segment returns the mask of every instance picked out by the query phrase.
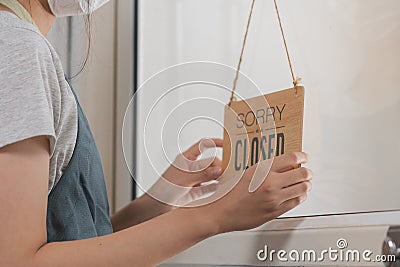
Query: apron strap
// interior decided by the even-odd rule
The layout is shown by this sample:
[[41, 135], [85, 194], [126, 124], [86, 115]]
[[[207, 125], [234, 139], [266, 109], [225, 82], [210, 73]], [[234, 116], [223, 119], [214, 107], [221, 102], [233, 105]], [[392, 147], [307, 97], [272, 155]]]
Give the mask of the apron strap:
[[32, 24], [37, 27], [37, 26], [33, 20], [32, 17], [22, 4], [19, 1], [15, 0], [0, 0], [0, 4], [1, 4], [12, 10], [19, 18], [27, 22]]

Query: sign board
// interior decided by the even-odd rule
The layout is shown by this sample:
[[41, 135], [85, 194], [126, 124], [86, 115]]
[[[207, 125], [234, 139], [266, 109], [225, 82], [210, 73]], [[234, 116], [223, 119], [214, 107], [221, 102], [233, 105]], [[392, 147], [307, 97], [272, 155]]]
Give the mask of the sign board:
[[302, 139], [304, 107], [304, 87], [298, 86], [296, 87], [253, 98], [240, 101], [234, 101], [229, 105], [225, 105], [224, 128], [223, 159], [222, 166], [227, 178], [244, 171], [244, 170], [260, 161], [272, 158], [283, 154], [287, 152], [298, 151], [302, 151]]

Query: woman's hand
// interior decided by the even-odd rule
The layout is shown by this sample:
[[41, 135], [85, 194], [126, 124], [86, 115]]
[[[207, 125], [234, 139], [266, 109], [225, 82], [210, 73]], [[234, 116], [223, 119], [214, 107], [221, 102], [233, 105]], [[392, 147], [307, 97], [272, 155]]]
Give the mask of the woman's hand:
[[202, 183], [217, 179], [222, 174], [221, 161], [219, 158], [215, 157], [197, 160], [200, 155], [206, 150], [212, 148], [222, 147], [223, 143], [222, 139], [213, 138], [215, 139], [202, 139], [195, 144], [191, 146], [188, 150], [177, 156], [175, 160], [165, 172], [162, 177], [170, 182], [179, 186], [190, 187], [198, 186]]
[[205, 185], [201, 184], [212, 181], [218, 178], [222, 173], [221, 164], [221, 160], [216, 157], [212, 157], [198, 160], [198, 157], [206, 150], [212, 148], [222, 147], [223, 141], [220, 139], [202, 139], [188, 149], [188, 150], [177, 156], [175, 160], [155, 184], [148, 190], [147, 194], [148, 194], [162, 203], [168, 204], [170, 208], [175, 207], [183, 206], [197, 199], [206, 194], [216, 191], [217, 187], [217, 183], [212, 183]]
[[170, 211], [175, 207], [184, 205], [191, 202], [208, 193], [214, 192], [218, 186], [214, 183], [200, 186], [202, 183], [214, 180], [221, 175], [221, 160], [215, 157], [198, 160], [196, 159], [207, 149], [221, 147], [223, 142], [221, 139], [202, 139], [180, 155], [178, 155], [173, 163], [147, 192], [147, 193], [136, 199], [112, 216], [111, 220], [113, 225], [114, 231], [119, 231], [144, 222]]
[[[251, 167], [245, 171], [242, 178], [230, 192], [219, 200], [203, 208], [207, 209], [206, 214], [216, 221], [220, 233], [252, 229], [261, 225], [283, 214], [297, 206], [306, 200], [307, 194], [311, 189], [312, 171], [304, 167], [298, 168], [296, 167], [308, 161], [308, 155], [302, 152], [290, 153], [275, 158], [270, 171], [268, 173], [269, 162], [261, 162]], [[256, 172], [260, 172], [257, 168], [265, 169], [266, 178], [260, 187], [255, 192], [249, 192], [249, 186]], [[225, 190], [222, 185], [215, 194], [220, 190]]]

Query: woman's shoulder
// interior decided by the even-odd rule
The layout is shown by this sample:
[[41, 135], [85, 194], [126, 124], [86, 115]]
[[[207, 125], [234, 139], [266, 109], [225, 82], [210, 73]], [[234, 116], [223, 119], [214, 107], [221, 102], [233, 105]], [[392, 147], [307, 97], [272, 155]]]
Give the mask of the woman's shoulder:
[[62, 108], [59, 103], [63, 102], [66, 98], [73, 100], [73, 95], [69, 91], [65, 81], [64, 72], [60, 61], [47, 39], [42, 35], [36, 27], [20, 19], [11, 13], [0, 11], [0, 85], [2, 97], [7, 95], [13, 102], [17, 103], [16, 99], [26, 99], [32, 108], [38, 104], [49, 107], [53, 117], [59, 116]]
[[51, 60], [52, 54], [48, 42], [36, 27], [20, 19], [13, 14], [8, 12], [2, 11], [0, 15], [0, 67], [3, 67], [5, 63], [8, 66], [15, 63], [22, 64], [31, 64], [33, 60], [39, 60], [47, 57]]

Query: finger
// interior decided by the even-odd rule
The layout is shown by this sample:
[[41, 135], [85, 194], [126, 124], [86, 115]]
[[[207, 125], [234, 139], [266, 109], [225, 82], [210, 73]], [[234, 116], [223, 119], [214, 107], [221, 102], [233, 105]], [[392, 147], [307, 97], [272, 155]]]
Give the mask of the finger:
[[305, 164], [308, 160], [308, 154], [307, 154], [303, 152], [291, 152], [274, 158], [274, 161], [272, 166], [271, 171], [280, 173], [283, 172], [294, 169], [299, 167], [300, 164]]
[[275, 218], [280, 216], [293, 209], [307, 200], [307, 195], [305, 194], [289, 200], [288, 200], [282, 203], [279, 207], [278, 211], [272, 215], [275, 217]]
[[216, 183], [212, 183], [212, 184], [196, 187], [192, 188], [189, 192], [189, 193], [191, 200], [195, 200], [207, 194], [213, 193], [217, 190], [218, 186], [218, 184]]
[[307, 168], [303, 167], [297, 169], [295, 169], [281, 173], [276, 176], [277, 181], [276, 181], [278, 185], [282, 188], [285, 188], [298, 183], [311, 180], [313, 176], [313, 174], [311, 170]]
[[219, 158], [215, 157], [211, 157], [213, 158], [207, 158], [190, 162], [189, 163], [189, 168], [190, 172], [200, 172], [208, 168], [209, 167], [220, 167], [222, 166], [222, 162]]
[[196, 173], [192, 173], [193, 177], [191, 180], [192, 180], [194, 184], [197, 184], [205, 182], [214, 180], [218, 178], [222, 173], [222, 168], [219, 166], [211, 166], [201, 171]]
[[[254, 192], [261, 186], [262, 186], [267, 178], [269, 173], [270, 173], [270, 169], [273, 161], [271, 160], [263, 160], [265, 161], [260, 161], [260, 162], [252, 166], [256, 166], [254, 171], [251, 176], [252, 176], [252, 178], [249, 184], [249, 192]], [[250, 172], [252, 172], [251, 169]], [[277, 176], [279, 175], [278, 173]]]
[[296, 198], [308, 193], [312, 188], [312, 186], [311, 182], [305, 181], [307, 182], [302, 182], [291, 186], [284, 189], [282, 189], [281, 194], [282, 203], [288, 200]]
[[222, 161], [217, 157], [213, 157], [211, 158], [207, 158], [195, 161], [191, 163], [191, 170], [196, 171], [196, 170], [200, 171], [206, 169], [204, 168], [213, 167], [221, 167], [222, 165]]
[[212, 158], [208, 158], [191, 162], [190, 163], [187, 169], [179, 169], [189, 174], [190, 179], [186, 181], [193, 185], [198, 184], [209, 181], [214, 180], [221, 176], [222, 172], [222, 163], [220, 159], [216, 157]]
[[216, 157], [215, 156], [213, 163], [212, 161], [212, 165], [210, 166], [218, 167], [222, 167], [222, 160], [220, 158]]
[[223, 140], [218, 138], [204, 138], [199, 141], [190, 147], [189, 149], [182, 153], [187, 159], [192, 160], [196, 160], [199, 155], [205, 150], [210, 148], [221, 147], [223, 146]]

